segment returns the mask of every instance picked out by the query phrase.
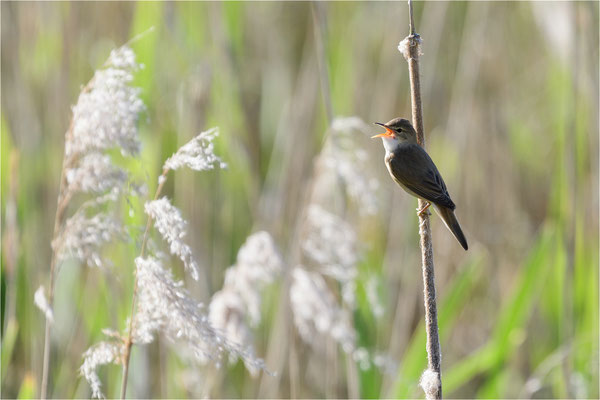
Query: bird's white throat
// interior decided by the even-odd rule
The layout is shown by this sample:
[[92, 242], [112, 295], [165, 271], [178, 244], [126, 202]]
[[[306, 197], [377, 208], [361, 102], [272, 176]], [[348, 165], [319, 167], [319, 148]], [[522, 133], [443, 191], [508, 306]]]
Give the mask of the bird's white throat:
[[397, 148], [400, 143], [400, 141], [394, 137], [382, 137], [383, 144], [386, 151], [386, 154], [392, 153]]

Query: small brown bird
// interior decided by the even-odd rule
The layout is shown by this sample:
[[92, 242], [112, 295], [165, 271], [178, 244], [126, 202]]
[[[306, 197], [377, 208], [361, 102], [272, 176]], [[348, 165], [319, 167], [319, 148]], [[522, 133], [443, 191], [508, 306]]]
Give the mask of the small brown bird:
[[436, 166], [425, 150], [417, 143], [416, 132], [412, 125], [407, 119], [397, 118], [385, 123], [375, 123], [386, 129], [386, 132], [372, 137], [373, 138], [381, 137], [386, 153], [384, 160], [391, 176], [402, 188], [410, 194], [427, 202], [426, 206], [418, 210], [418, 214], [424, 213], [432, 203], [443, 221], [465, 250], [469, 249], [467, 241], [454, 213], [456, 207], [451, 199], [444, 182]]

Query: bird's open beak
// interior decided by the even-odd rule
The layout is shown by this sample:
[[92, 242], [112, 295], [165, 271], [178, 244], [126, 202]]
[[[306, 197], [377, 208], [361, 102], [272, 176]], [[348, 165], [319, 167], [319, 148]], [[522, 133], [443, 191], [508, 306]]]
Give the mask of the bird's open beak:
[[375, 124], [381, 126], [386, 129], [386, 132], [376, 135], [375, 135], [370, 138], [387, 137], [393, 137], [393, 131], [383, 123], [376, 122]]

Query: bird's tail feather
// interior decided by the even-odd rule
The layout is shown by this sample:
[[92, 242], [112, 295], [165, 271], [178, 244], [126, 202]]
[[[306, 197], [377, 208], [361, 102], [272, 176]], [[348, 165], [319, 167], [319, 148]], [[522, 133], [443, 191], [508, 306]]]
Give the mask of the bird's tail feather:
[[445, 224], [462, 246], [466, 250], [468, 250], [468, 246], [466, 238], [462, 231], [461, 227], [454, 213], [454, 211], [449, 208], [435, 205], [436, 210]]

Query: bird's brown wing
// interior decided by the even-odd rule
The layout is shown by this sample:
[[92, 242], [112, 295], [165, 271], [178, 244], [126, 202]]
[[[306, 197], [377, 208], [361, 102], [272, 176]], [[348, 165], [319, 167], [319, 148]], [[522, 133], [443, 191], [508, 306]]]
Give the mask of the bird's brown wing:
[[455, 206], [450, 197], [445, 184], [437, 168], [425, 150], [419, 144], [402, 144], [392, 153], [388, 156], [387, 161], [389, 163], [390, 171], [394, 178], [404, 187], [418, 196], [432, 203], [449, 208], [454, 211]]

